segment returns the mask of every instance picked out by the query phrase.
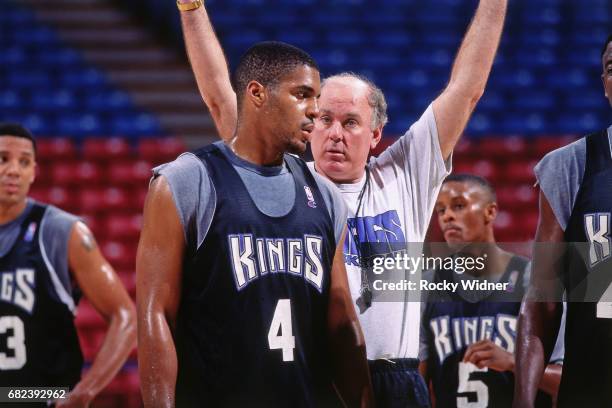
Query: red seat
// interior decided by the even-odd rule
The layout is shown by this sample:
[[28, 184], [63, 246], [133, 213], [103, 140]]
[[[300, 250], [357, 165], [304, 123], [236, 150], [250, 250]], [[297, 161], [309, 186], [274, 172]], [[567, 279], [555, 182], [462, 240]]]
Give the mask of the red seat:
[[481, 140], [478, 149], [481, 157], [495, 159], [510, 159], [513, 157], [524, 154], [527, 150], [527, 145], [524, 139], [518, 136], [512, 136], [510, 137], [493, 137]]
[[533, 169], [537, 163], [537, 161], [521, 161], [507, 164], [503, 170], [504, 178], [507, 183], [514, 184], [527, 184], [534, 185], [536, 180], [534, 175]]
[[53, 187], [48, 190], [46, 196], [45, 201], [58, 207], [66, 211], [75, 212], [79, 207], [79, 203], [74, 189], [69, 189], [61, 187]]
[[97, 163], [90, 161], [81, 161], [76, 163], [73, 170], [74, 172], [73, 176], [76, 183], [88, 187], [97, 186], [101, 184], [105, 181], [103, 175], [103, 173], [100, 167]]
[[135, 271], [132, 270], [128, 271], [121, 271], [117, 272], [118, 275], [122, 282], [122, 283], [129, 295], [133, 298], [135, 297], [136, 287], [136, 278]]
[[36, 183], [31, 189], [28, 195], [30, 197], [38, 201], [45, 202], [49, 202], [48, 198], [49, 190], [51, 189], [44, 187], [40, 186]]
[[102, 317], [86, 299], [83, 299], [79, 304], [75, 321], [75, 325], [80, 329], [86, 330], [91, 329], [98, 329], [107, 327], [106, 323]]
[[102, 212], [105, 208], [104, 197], [102, 191], [98, 189], [87, 188], [80, 191], [78, 197], [78, 201], [81, 214], [82, 213], [96, 214]]
[[134, 195], [134, 198], [132, 204], [135, 211], [139, 212], [139, 213], [143, 211], [144, 207], [144, 205], [148, 191], [148, 189], [144, 188], [138, 190], [137, 191]]
[[498, 213], [494, 223], [495, 233], [498, 240], [503, 241], [502, 237], [507, 236], [509, 232], [516, 227], [516, 223], [514, 218], [512, 214], [508, 211], [500, 210]]
[[135, 270], [136, 243], [128, 244], [116, 241], [107, 241], [101, 244], [102, 252], [111, 265], [117, 270], [121, 269], [128, 270]]
[[82, 150], [84, 159], [106, 162], [113, 162], [119, 160], [125, 160], [132, 157], [132, 152], [129, 145], [125, 139], [116, 137], [109, 138], [89, 138], [84, 141]]
[[544, 137], [540, 137], [536, 139], [533, 145], [533, 154], [535, 158], [539, 159], [548, 153], [558, 148], [566, 145], [574, 141], [578, 138], [573, 135], [563, 135], [565, 136], [550, 137], [548, 136]]
[[73, 160], [76, 156], [76, 150], [71, 139], [57, 137], [59, 138], [39, 139], [37, 141], [37, 161], [42, 162], [51, 162], [67, 160]]
[[537, 209], [538, 199], [538, 194], [536, 189], [532, 185], [526, 184], [515, 186], [507, 186], [501, 187], [496, 190], [499, 205], [501, 209], [509, 210], [526, 209]]
[[470, 139], [462, 138], [455, 147], [453, 151], [453, 163], [460, 163], [466, 161], [474, 161], [480, 158], [475, 142]]
[[134, 242], [138, 240], [142, 226], [142, 217], [141, 213], [136, 215], [109, 215], [105, 221], [105, 225], [106, 237], [112, 240], [116, 240]]
[[47, 163], [43, 165], [45, 166], [39, 165], [36, 168], [36, 176], [34, 185], [38, 187], [51, 187], [53, 184], [52, 172], [48, 170], [55, 164], [51, 163]]
[[102, 195], [104, 207], [104, 211], [113, 213], [122, 212], [132, 212], [132, 206], [128, 194], [125, 190], [118, 188], [110, 187], [103, 190]]
[[85, 362], [92, 362], [99, 350], [104, 340], [106, 333], [106, 329], [98, 328], [94, 329], [84, 328], [78, 330], [79, 339]]
[[123, 162], [114, 164], [108, 168], [109, 178], [113, 183], [115, 185], [120, 185], [129, 187], [136, 186], [141, 186], [146, 187], [152, 176], [152, 166], [149, 162], [142, 160], [135, 162]]
[[496, 166], [493, 161], [487, 160], [478, 160], [474, 162], [470, 162], [458, 163], [454, 166], [453, 173], [456, 174], [464, 173], [477, 175], [485, 178], [491, 182], [495, 183], [498, 177], [498, 172]]
[[179, 139], [173, 138], [164, 138], [162, 139], [141, 139], [138, 146], [138, 151], [140, 158], [147, 160], [156, 165], [173, 160], [181, 153], [185, 151], [185, 145]]
[[51, 175], [51, 179], [54, 186], [63, 186], [67, 187], [80, 185], [79, 182], [75, 176], [76, 171], [75, 166], [73, 162], [67, 162], [59, 163], [59, 162], [52, 165], [50, 169]]

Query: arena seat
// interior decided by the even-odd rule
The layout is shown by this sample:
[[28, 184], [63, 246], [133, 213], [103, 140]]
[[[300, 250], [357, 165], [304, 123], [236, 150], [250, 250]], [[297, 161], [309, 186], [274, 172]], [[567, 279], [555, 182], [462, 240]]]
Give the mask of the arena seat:
[[104, 224], [106, 233], [105, 234], [107, 239], [134, 243], [137, 242], [142, 226], [142, 214], [132, 215], [119, 215], [111, 214], [106, 217]]
[[103, 253], [109, 262], [117, 269], [125, 269], [134, 270], [136, 250], [135, 244], [127, 244], [117, 241], [105, 241], [100, 244]]
[[146, 187], [152, 175], [152, 166], [150, 162], [142, 160], [136, 161], [128, 161], [115, 163], [111, 166], [108, 167], [108, 174], [109, 180], [112, 180], [115, 185], [127, 187], [133, 187], [137, 186]]
[[114, 137], [109, 138], [89, 138], [83, 141], [82, 153], [85, 159], [103, 162], [113, 162], [130, 159], [132, 155], [132, 151], [130, 146], [124, 138]]
[[173, 138], [171, 139], [141, 139], [138, 144], [138, 153], [140, 158], [147, 160], [155, 165], [161, 164], [161, 163], [174, 160], [179, 154], [185, 151], [185, 145], [177, 139]]
[[64, 137], [55, 137], [51, 138], [42, 138], [37, 140], [38, 162], [52, 162], [68, 160], [73, 160], [75, 157], [76, 150], [72, 139]]

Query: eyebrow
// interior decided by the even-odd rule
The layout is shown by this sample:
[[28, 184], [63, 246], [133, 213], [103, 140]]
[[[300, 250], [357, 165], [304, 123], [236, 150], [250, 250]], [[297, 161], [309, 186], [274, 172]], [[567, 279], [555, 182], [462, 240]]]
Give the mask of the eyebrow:
[[[361, 117], [358, 113], [352, 112], [350, 112], [345, 115], [348, 119], [349, 118], [361, 119]], [[321, 114], [333, 114], [333, 111], [328, 109], [321, 109]]]
[[[18, 153], [21, 155], [24, 155], [29, 157], [33, 157], [35, 155], [31, 152], [27, 151], [23, 151]], [[0, 150], [0, 154], [7, 154], [10, 152], [7, 150]]]
[[306, 85], [300, 85], [295, 88], [294, 87], [294, 91], [298, 91], [310, 93], [314, 93], [314, 88], [311, 87]]

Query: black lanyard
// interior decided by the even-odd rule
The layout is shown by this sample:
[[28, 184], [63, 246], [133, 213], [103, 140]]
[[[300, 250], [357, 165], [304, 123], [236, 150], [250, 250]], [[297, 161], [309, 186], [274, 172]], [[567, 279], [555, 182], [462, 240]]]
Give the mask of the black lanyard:
[[357, 222], [362, 205], [365, 193], [369, 185], [370, 177], [370, 169], [366, 166], [365, 171], [366, 173], [365, 182], [358, 196], [358, 203], [355, 215], [355, 222], [354, 231], [349, 231], [351, 234], [356, 247], [359, 262], [361, 278], [360, 291], [360, 297], [357, 301], [357, 305], [359, 306], [362, 313], [372, 305], [372, 292], [367, 273], [367, 263], [366, 258], [362, 254]]

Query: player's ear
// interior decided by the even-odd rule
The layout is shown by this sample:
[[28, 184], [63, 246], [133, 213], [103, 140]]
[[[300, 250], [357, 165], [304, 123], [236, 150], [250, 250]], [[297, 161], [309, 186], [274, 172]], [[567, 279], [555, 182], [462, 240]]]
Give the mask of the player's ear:
[[373, 130], [373, 132], [372, 139], [370, 145], [370, 149], [374, 149], [378, 144], [380, 141], [382, 137], [382, 126], [380, 126]]
[[605, 73], [601, 75], [602, 82], [604, 89], [604, 94], [607, 99], [609, 96], [607, 90], [605, 81], [606, 81], [605, 77]]
[[256, 81], [250, 81], [247, 85], [246, 93], [245, 98], [253, 103], [255, 107], [259, 108], [264, 104], [268, 97], [266, 88], [260, 83]]
[[488, 223], [493, 223], [497, 216], [498, 212], [498, 207], [496, 202], [492, 202], [488, 204], [485, 210], [485, 221], [488, 225]]

